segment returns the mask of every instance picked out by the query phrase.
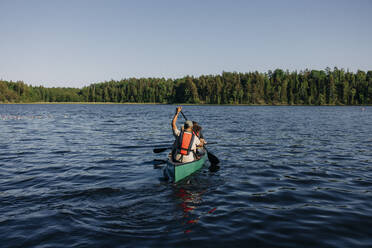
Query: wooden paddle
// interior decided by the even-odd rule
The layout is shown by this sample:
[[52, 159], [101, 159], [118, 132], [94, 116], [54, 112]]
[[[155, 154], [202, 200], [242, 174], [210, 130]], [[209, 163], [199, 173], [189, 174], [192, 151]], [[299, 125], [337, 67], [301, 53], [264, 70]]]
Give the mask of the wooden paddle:
[[[211, 163], [211, 164], [216, 165], [221, 162], [220, 161], [214, 154], [213, 154], [209, 151], [207, 150], [206, 145], [204, 145], [204, 149], [206, 150], [208, 157], [208, 158]], [[187, 118], [181, 110], [182, 117], [183, 116], [186, 121], [188, 120]]]

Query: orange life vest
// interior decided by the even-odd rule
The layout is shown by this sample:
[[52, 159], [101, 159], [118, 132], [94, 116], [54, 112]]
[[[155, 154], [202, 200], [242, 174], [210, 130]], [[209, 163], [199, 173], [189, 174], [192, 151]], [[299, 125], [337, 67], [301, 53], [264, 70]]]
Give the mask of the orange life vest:
[[180, 154], [185, 155], [189, 155], [191, 150], [195, 135], [194, 133], [190, 133], [188, 132], [182, 131], [178, 137], [177, 144], [177, 152]]

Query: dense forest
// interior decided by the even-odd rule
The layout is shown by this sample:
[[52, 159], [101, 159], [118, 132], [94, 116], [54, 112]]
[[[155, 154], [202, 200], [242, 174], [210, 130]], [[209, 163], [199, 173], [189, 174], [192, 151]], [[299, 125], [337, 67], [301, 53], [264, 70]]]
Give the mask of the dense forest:
[[366, 72], [359, 70], [355, 73], [336, 68], [332, 69], [296, 71], [290, 72], [279, 69], [265, 73], [255, 72], [244, 73], [230, 72], [224, 72], [220, 75], [205, 75], [198, 77], [187, 76], [179, 79], [149, 78], [133, 78], [92, 84], [82, 88], [47, 88], [40, 86], [30, 86], [22, 82], [16, 82], [0, 81], [0, 102], [6, 103], [11, 102], [19, 103], [40, 102], [102, 102], [125, 103], [173, 103], [218, 104], [293, 105], [357, 105], [372, 104], [372, 71]]

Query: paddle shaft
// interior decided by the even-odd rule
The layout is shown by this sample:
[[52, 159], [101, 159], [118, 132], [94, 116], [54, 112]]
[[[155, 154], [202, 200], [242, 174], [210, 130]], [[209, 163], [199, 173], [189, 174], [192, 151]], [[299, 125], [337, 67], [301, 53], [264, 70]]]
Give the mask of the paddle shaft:
[[188, 119], [187, 118], [181, 110], [181, 113], [183, 117], [187, 122]]

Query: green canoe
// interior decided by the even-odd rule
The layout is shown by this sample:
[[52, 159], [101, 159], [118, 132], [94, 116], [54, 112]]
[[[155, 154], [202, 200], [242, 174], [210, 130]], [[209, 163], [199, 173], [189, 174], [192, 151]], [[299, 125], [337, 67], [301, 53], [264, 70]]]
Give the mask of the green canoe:
[[202, 168], [202, 167], [206, 161], [207, 157], [207, 153], [203, 150], [203, 155], [200, 156], [200, 159], [191, 162], [183, 163], [173, 161], [171, 153], [168, 156], [167, 161], [167, 165], [164, 170], [164, 174], [165, 178], [167, 178], [176, 183], [177, 182], [183, 179], [197, 171]]

